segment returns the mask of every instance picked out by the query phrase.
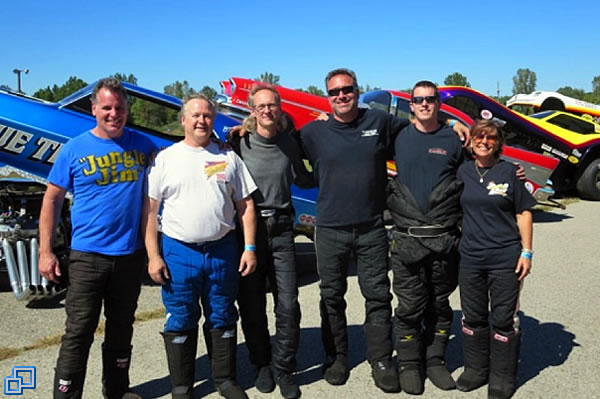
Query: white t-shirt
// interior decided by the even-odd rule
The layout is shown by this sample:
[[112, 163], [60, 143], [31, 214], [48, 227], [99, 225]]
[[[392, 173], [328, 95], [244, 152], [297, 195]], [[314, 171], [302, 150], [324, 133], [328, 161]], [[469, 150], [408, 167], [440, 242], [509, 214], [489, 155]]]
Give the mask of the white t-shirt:
[[148, 172], [147, 183], [147, 195], [151, 198], [162, 202], [162, 232], [168, 236], [184, 242], [193, 243], [218, 240], [235, 228], [235, 211], [234, 202], [246, 198], [257, 188], [250, 174], [240, 158], [232, 151], [221, 151], [216, 143], [211, 143], [206, 147], [192, 147], [181, 141], [160, 152]]

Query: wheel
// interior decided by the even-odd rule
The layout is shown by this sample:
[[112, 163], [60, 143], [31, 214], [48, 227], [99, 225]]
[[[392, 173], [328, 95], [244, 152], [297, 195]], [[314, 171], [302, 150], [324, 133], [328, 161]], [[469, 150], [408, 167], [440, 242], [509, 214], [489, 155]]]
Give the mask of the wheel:
[[543, 101], [543, 102], [540, 107], [540, 111], [553, 110], [563, 111], [565, 110], [564, 103], [560, 100], [556, 98], [552, 97], [550, 97]]
[[592, 161], [586, 168], [579, 178], [576, 186], [577, 190], [582, 198], [592, 200], [600, 201], [600, 158]]

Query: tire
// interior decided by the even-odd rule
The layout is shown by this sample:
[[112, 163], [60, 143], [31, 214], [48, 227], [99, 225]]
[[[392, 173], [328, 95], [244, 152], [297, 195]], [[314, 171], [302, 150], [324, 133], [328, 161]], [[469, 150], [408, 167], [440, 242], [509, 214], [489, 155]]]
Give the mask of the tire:
[[586, 168], [579, 178], [576, 187], [581, 197], [581, 198], [591, 200], [600, 201], [600, 158], [592, 161]]
[[551, 110], [563, 111], [565, 110], [564, 103], [560, 100], [556, 98], [552, 97], [550, 97], [543, 101], [543, 102], [540, 107], [541, 112], [542, 111]]

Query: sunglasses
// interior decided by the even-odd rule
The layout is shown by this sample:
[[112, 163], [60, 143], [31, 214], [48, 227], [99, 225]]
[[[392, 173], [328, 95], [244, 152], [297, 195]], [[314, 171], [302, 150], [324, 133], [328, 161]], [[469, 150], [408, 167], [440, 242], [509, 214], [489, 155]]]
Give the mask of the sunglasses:
[[415, 104], [422, 104], [423, 101], [426, 101], [426, 103], [431, 104], [435, 103], [438, 99], [438, 97], [436, 96], [415, 96], [414, 98], [413, 96], [411, 102]]
[[329, 89], [328, 92], [327, 90], [328, 95], [333, 97], [337, 96], [341, 93], [345, 94], [349, 94], [355, 91], [355, 87], [353, 86], [343, 86], [345, 87]]
[[478, 144], [482, 142], [484, 138], [486, 139], [488, 143], [493, 144], [495, 144], [498, 140], [498, 136], [494, 134], [495, 135], [485, 134], [479, 134], [479, 135], [472, 137], [473, 141], [477, 144]]

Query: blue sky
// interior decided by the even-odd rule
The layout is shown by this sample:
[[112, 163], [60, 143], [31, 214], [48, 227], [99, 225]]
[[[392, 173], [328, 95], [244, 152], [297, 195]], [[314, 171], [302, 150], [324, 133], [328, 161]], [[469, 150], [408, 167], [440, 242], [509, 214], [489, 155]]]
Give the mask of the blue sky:
[[600, 1], [567, 2], [558, 0], [448, 1], [303, 1], [171, 1], [62, 1], [4, 0], [0, 9], [0, 83], [16, 88], [15, 68], [30, 68], [30, 74], [22, 76], [22, 89], [30, 94], [42, 87], [63, 83], [71, 76], [77, 76], [89, 82], [117, 72], [137, 75], [139, 85], [159, 91], [176, 80], [187, 80], [196, 90], [206, 85], [218, 88], [218, 82], [232, 76], [255, 78], [267, 70], [280, 76], [282, 85], [294, 88], [315, 85], [322, 88], [324, 75], [331, 69], [344, 66], [355, 70], [360, 84], [395, 89], [411, 87], [417, 80], [428, 79], [440, 83], [451, 73], [459, 72], [467, 77], [473, 88], [494, 96], [499, 83], [501, 96], [512, 94], [512, 79], [518, 68], [528, 68], [537, 73], [537, 89], [550, 91], [568, 85], [590, 91], [593, 77], [600, 75], [599, 29]]

